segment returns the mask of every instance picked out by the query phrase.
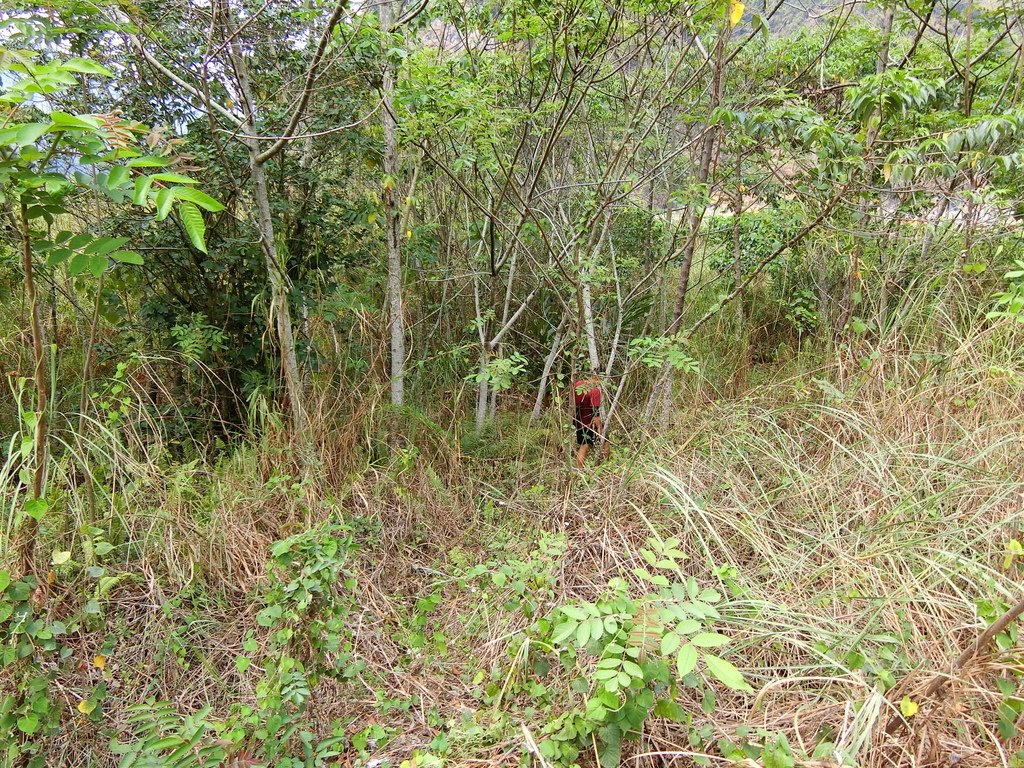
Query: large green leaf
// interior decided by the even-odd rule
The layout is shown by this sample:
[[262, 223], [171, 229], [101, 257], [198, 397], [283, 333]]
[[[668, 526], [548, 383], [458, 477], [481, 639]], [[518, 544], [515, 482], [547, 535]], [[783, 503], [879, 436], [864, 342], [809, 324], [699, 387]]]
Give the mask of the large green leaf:
[[157, 220], [162, 220], [166, 218], [172, 208], [174, 200], [173, 192], [171, 188], [162, 188], [157, 191], [155, 198], [157, 206]]
[[165, 173], [158, 173], [153, 175], [154, 180], [175, 184], [198, 184], [196, 180], [181, 174], [167, 172]]
[[728, 687], [734, 690], [747, 691], [752, 691], [751, 687], [744, 679], [742, 673], [732, 664], [726, 660], [712, 654], [704, 654], [704, 660], [710, 674]]
[[142, 265], [144, 261], [142, 256], [136, 252], [132, 251], [116, 251], [109, 254], [109, 257], [117, 262], [136, 265]]
[[102, 124], [97, 118], [85, 115], [81, 116], [72, 115], [64, 112], [54, 111], [49, 116], [53, 124], [53, 130], [61, 130], [76, 129], [94, 131], [98, 130]]
[[83, 58], [71, 58], [62, 63], [63, 68], [70, 71], [88, 74], [96, 74], [111, 77], [114, 75], [109, 70], [97, 62]]
[[672, 655], [681, 646], [681, 636], [673, 632], [668, 632], [663, 637], [661, 643], [661, 651], [662, 655], [667, 657]]
[[714, 647], [724, 645], [729, 642], [729, 638], [721, 634], [713, 632], [705, 632], [692, 636], [691, 641], [695, 646], [703, 648]]
[[104, 255], [117, 249], [128, 242], [129, 238], [121, 238], [101, 237], [94, 241], [85, 248], [86, 253], [98, 255]]
[[26, 502], [24, 507], [25, 513], [34, 519], [39, 520], [46, 514], [49, 509], [49, 502], [44, 498], [37, 498]]
[[16, 135], [16, 143], [21, 147], [32, 144], [40, 138], [50, 127], [50, 123], [30, 123], [19, 126]]
[[697, 652], [695, 647], [688, 642], [679, 649], [677, 657], [677, 674], [681, 678], [692, 672], [696, 665], [697, 661]]
[[133, 196], [133, 204], [140, 206], [144, 205], [148, 197], [149, 192], [153, 182], [152, 178], [148, 176], [141, 176], [135, 180], [135, 188]]
[[110, 262], [105, 255], [91, 255], [89, 258], [89, 267], [90, 271], [95, 278], [99, 278], [105, 271]]
[[[171, 187], [176, 198], [180, 200], [192, 203], [208, 211], [214, 212], [224, 210], [225, 206], [207, 194], [199, 190], [192, 188], [180, 186]], [[502, 574], [494, 574], [497, 576]]]
[[207, 251], [205, 240], [205, 223], [201, 212], [194, 204], [187, 202], [181, 202], [178, 207], [178, 211], [185, 229], [194, 247], [206, 254]]
[[69, 264], [68, 269], [69, 275], [73, 277], [78, 275], [84, 271], [89, 266], [91, 257], [87, 254], [81, 253], [76, 253], [72, 258]]
[[73, 252], [69, 249], [65, 248], [56, 248], [48, 254], [46, 262], [48, 266], [57, 266], [70, 258]]
[[146, 167], [165, 167], [171, 163], [171, 159], [161, 156], [153, 156], [150, 155], [133, 158], [125, 163], [129, 167], [137, 168]]
[[107, 182], [107, 186], [110, 188], [117, 188], [129, 181], [130, 175], [130, 169], [123, 166], [115, 166], [110, 170]]

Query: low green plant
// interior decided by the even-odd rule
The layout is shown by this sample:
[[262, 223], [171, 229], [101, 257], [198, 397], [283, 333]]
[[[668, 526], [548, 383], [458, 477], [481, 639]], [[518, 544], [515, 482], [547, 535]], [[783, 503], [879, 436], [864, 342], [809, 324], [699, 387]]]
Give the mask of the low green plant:
[[[82, 663], [96, 671], [106, 666], [106, 655], [99, 655], [86, 663], [74, 656], [74, 646], [65, 640], [78, 633], [83, 623], [83, 610], [61, 620], [49, 617], [41, 606], [44, 589], [34, 575], [13, 580], [8, 572], [0, 570], [0, 680], [0, 766], [25, 766], [37, 768], [50, 764], [45, 749], [46, 739], [59, 731], [65, 716], [65, 698], [54, 691], [54, 680]], [[92, 687], [72, 692], [78, 698], [77, 715], [98, 723], [102, 713], [101, 703], [106, 694], [106, 684], [101, 680]], [[60, 570], [66, 561], [67, 553], [55, 553], [53, 568]], [[51, 570], [49, 578], [54, 580], [57, 576]]]
[[736, 666], [710, 650], [727, 645], [730, 639], [712, 629], [720, 615], [715, 606], [723, 598], [715, 589], [701, 588], [695, 579], [684, 575], [680, 565], [685, 558], [678, 539], [652, 537], [640, 553], [646, 564], [633, 569], [633, 573], [646, 588], [643, 594], [634, 597], [626, 580], [616, 577], [608, 582], [606, 594], [594, 602], [579, 602], [558, 607], [552, 618], [538, 621], [535, 644], [552, 648], [565, 668], [582, 670], [587, 697], [582, 708], [571, 709], [546, 725], [538, 747], [544, 758], [560, 765], [572, 765], [583, 748], [596, 738], [601, 765], [610, 768], [619, 765], [623, 740], [636, 738], [647, 718], [652, 715], [683, 721], [687, 715], [675, 698], [681, 687], [705, 689], [705, 676], [739, 692], [752, 690]]
[[[277, 542], [271, 548], [272, 564], [268, 586], [261, 598], [264, 606], [257, 615], [256, 623], [267, 632], [263, 644], [251, 631], [241, 643], [246, 654], [236, 657], [236, 671], [242, 676], [257, 668], [261, 673], [255, 684], [255, 704], [241, 703], [233, 707], [225, 720], [214, 720], [209, 710], [183, 716], [170, 704], [155, 701], [133, 710], [133, 738], [123, 743], [115, 740], [111, 749], [124, 756], [122, 766], [219, 766], [226, 755], [243, 756], [282, 768], [325, 766], [340, 753], [347, 740], [342, 725], [333, 723], [333, 734], [325, 739], [316, 738], [316, 727], [305, 714], [318, 681], [325, 676], [345, 681], [358, 675], [366, 665], [354, 656], [347, 620], [354, 607], [352, 592], [356, 584], [346, 567], [355, 545], [350, 528], [332, 522]], [[258, 664], [254, 658], [263, 646], [264, 652]]]

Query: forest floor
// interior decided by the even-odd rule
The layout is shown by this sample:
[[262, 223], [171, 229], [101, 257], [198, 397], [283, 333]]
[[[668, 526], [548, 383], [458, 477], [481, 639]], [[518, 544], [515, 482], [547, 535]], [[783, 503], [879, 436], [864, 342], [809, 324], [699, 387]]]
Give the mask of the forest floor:
[[[697, 401], [676, 413], [675, 437], [617, 445], [610, 460], [581, 473], [570, 469], [570, 449], [553, 423], [530, 427], [516, 414], [505, 417], [490, 439], [456, 442], [435, 431], [325, 490], [327, 468], [318, 483], [287, 476], [267, 451], [240, 449], [211, 470], [190, 464], [147, 493], [152, 516], [134, 516], [138, 557], [104, 600], [109, 629], [119, 638], [104, 669], [86, 673], [108, 680], [107, 721], [126, 745], [156, 735], [127, 705], [162, 699], [183, 718], [201, 711], [227, 744], [238, 705], [296, 711], [317, 739], [336, 735], [339, 765], [517, 765], [526, 756], [544, 766], [572, 762], [573, 754], [537, 744], [575, 739], [565, 725], [595, 692], [595, 656], [581, 644], [571, 664], [552, 652], [549, 623], [562, 606], [594, 604], [618, 589], [644, 594], [651, 542], [682, 551], [674, 579], [692, 579], [718, 612], [713, 629], [729, 639], [720, 654], [743, 672], [750, 690], [729, 690], [699, 667], [676, 692], [677, 707], [655, 708], [611, 759], [594, 736], [576, 740], [580, 763], [662, 764], [1021, 766], [1022, 638], [1013, 624], [959, 666], [955, 660], [1024, 594], [1019, 546], [1024, 508], [1024, 403], [1014, 381], [989, 368], [934, 377], [928, 362], [895, 355], [810, 376], [763, 383], [740, 398]], [[268, 692], [267, 679], [281, 681], [281, 648], [309, 671], [317, 658], [334, 672], [310, 677], [310, 690]], [[110, 748], [80, 722], [53, 745], [88, 764]], [[261, 720], [235, 755], [255, 754], [268, 726]], [[324, 594], [318, 572], [334, 582]]]

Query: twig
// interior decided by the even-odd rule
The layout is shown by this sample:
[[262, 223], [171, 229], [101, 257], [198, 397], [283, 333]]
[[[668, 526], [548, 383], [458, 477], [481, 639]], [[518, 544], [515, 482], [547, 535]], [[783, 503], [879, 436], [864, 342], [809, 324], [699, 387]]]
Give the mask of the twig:
[[[936, 674], [927, 685], [921, 698], [926, 699], [932, 698], [944, 688], [953, 677], [952, 673], [966, 666], [972, 659], [981, 654], [998, 634], [1024, 613], [1024, 596], [1018, 602], [1005, 613], [984, 632], [973, 645], [969, 647], [954, 661], [950, 674]], [[890, 720], [886, 728], [886, 734], [894, 735], [908, 726], [907, 720], [901, 717]]]

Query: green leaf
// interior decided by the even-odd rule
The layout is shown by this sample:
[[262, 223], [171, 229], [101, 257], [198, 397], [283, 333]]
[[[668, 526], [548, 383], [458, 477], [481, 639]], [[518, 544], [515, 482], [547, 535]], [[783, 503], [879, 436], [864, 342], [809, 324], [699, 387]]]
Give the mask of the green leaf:
[[735, 690], [751, 692], [752, 688], [745, 681], [741, 672], [732, 664], [726, 660], [712, 654], [704, 654], [704, 660], [710, 674], [731, 689]]
[[567, 616], [578, 621], [582, 621], [588, 619], [588, 614], [578, 607], [569, 605], [560, 607], [561, 612]]
[[92, 242], [85, 250], [85, 253], [93, 255], [104, 255], [120, 247], [129, 241], [129, 238], [121, 238], [101, 237]]
[[4, 591], [9, 585], [11, 581], [9, 572], [5, 570], [0, 570], [0, 592]]
[[175, 173], [168, 172], [164, 173], [158, 173], [153, 175], [152, 178], [159, 181], [175, 184], [184, 184], [193, 185], [198, 183], [197, 181], [187, 176]]
[[68, 243], [68, 247], [75, 250], [80, 250], [92, 242], [94, 238], [90, 233], [80, 233], [72, 238]]
[[696, 635], [691, 638], [691, 642], [696, 646], [702, 648], [706, 648], [719, 646], [729, 643], [729, 638], [721, 634], [712, 632], [705, 632]]
[[179, 203], [178, 211], [185, 229], [194, 247], [204, 253], [207, 252], [205, 241], [205, 223], [201, 212], [194, 204], [187, 202]]
[[133, 196], [133, 204], [139, 206], [144, 205], [146, 201], [153, 182], [152, 178], [148, 176], [139, 176], [135, 182], [135, 188]]
[[17, 726], [20, 731], [28, 735], [32, 735], [38, 730], [39, 722], [39, 716], [33, 713], [29, 713], [24, 715], [17, 720]]
[[129, 167], [135, 168], [148, 167], [164, 167], [170, 164], [171, 160], [168, 158], [160, 156], [143, 156], [141, 157], [133, 158], [125, 163]]
[[107, 186], [112, 189], [120, 187], [129, 181], [131, 172], [127, 167], [121, 166], [115, 166], [110, 170], [107, 181]]
[[678, 723], [686, 722], [686, 711], [676, 702], [670, 699], [661, 699], [655, 705], [653, 712], [654, 716]]
[[91, 255], [89, 258], [89, 269], [93, 276], [98, 279], [106, 270], [109, 264], [108, 258], [104, 255]]
[[641, 667], [634, 662], [627, 659], [622, 659], [622, 667], [624, 671], [632, 677], [642, 679], [644, 675]]
[[112, 77], [113, 73], [99, 63], [92, 60], [76, 57], [64, 61], [61, 65], [63, 69], [79, 73], [103, 75], [108, 77]]
[[578, 622], [570, 620], [555, 627], [552, 637], [552, 641], [555, 643], [562, 643], [575, 633], [578, 625]]
[[210, 196], [200, 190], [187, 187], [177, 186], [172, 188], [176, 198], [180, 200], [190, 202], [208, 211], [214, 212], [224, 210], [225, 206]]
[[56, 248], [48, 254], [46, 262], [48, 266], [56, 266], [62, 263], [72, 256], [72, 250], [65, 248]]
[[70, 276], [74, 277], [82, 273], [90, 264], [91, 257], [87, 254], [81, 253], [77, 253], [72, 258], [68, 267], [68, 272]]
[[69, 561], [72, 553], [69, 551], [55, 551], [52, 555], [52, 561], [53, 565], [63, 565]]
[[102, 125], [98, 119], [90, 116], [76, 116], [64, 112], [56, 111], [49, 114], [49, 117], [52, 121], [54, 130], [84, 130], [95, 131], [100, 129]]
[[37, 141], [50, 127], [50, 123], [30, 123], [18, 126], [16, 137], [16, 143], [20, 146], [24, 147]]
[[173, 205], [174, 199], [173, 189], [164, 187], [158, 190], [155, 197], [157, 206], [157, 221], [165, 219], [169, 213]]
[[116, 251], [108, 255], [111, 259], [120, 263], [139, 265], [145, 264], [142, 256], [135, 251]]
[[676, 631], [681, 634], [691, 634], [701, 629], [703, 624], [693, 619], [686, 619], [679, 622], [676, 627]]
[[46, 514], [49, 509], [49, 502], [44, 498], [37, 498], [27, 502], [24, 507], [24, 512], [35, 520], [40, 520]]
[[695, 669], [697, 661], [697, 652], [695, 647], [691, 643], [687, 643], [679, 649], [676, 661], [677, 665], [677, 673], [680, 678], [684, 677]]
[[591, 632], [592, 628], [589, 620], [579, 624], [576, 634], [576, 640], [578, 645], [582, 648], [588, 645], [591, 639]]
[[680, 646], [682, 641], [680, 636], [673, 632], [668, 632], [662, 637], [661, 646], [661, 652], [663, 656], [670, 656], [676, 652]]

